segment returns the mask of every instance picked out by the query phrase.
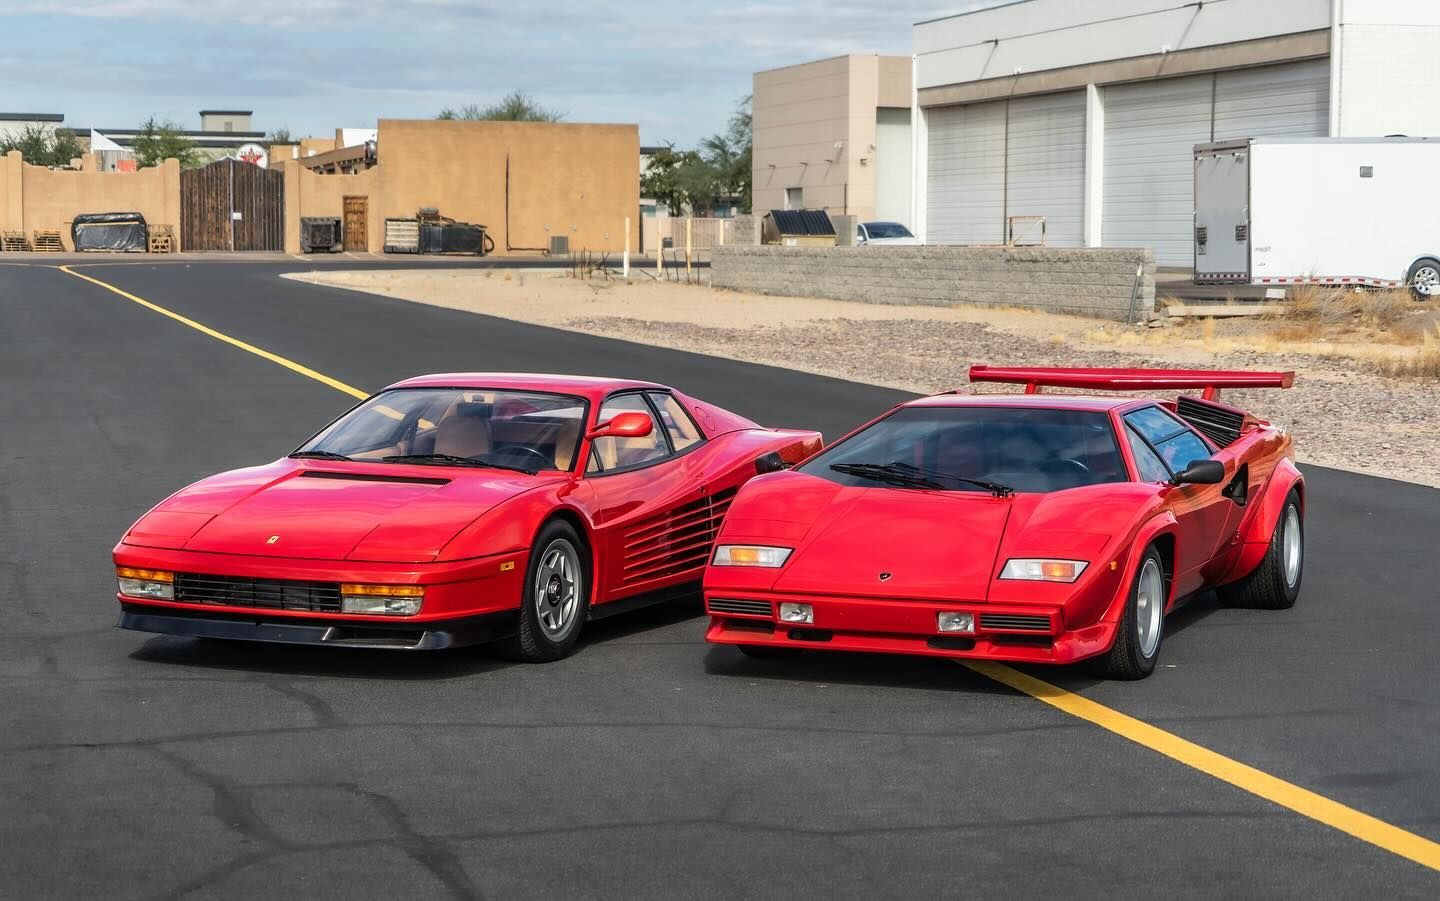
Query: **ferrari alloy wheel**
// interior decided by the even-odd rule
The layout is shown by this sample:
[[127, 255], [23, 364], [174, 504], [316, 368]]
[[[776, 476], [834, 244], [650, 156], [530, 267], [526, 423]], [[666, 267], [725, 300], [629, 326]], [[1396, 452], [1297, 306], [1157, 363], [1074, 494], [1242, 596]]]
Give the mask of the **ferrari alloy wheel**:
[[502, 655], [525, 662], [545, 662], [569, 655], [578, 641], [589, 606], [589, 553], [587, 547], [571, 525], [555, 519], [544, 526], [536, 537], [528, 565], [516, 634], [496, 646]]
[[1101, 674], [1110, 679], [1131, 680], [1144, 678], [1154, 671], [1163, 635], [1164, 617], [1168, 594], [1164, 563], [1154, 545], [1147, 547], [1138, 564], [1121, 621], [1111, 649], [1097, 661]]
[[1227, 606], [1257, 609], [1285, 609], [1293, 606], [1298, 597], [1303, 577], [1304, 557], [1304, 524], [1298, 492], [1292, 489], [1286, 498], [1265, 555], [1257, 567], [1242, 579], [1217, 589], [1221, 599]]

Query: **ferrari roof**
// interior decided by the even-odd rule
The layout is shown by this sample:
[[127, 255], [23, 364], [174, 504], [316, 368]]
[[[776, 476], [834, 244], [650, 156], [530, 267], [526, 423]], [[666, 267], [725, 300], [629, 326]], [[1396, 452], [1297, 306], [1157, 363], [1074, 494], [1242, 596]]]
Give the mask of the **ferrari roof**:
[[1133, 396], [1099, 395], [1029, 394], [1010, 393], [1006, 394], [942, 394], [921, 398], [908, 402], [905, 406], [973, 406], [1039, 408], [1044, 409], [1065, 409], [1102, 412], [1129, 406], [1154, 402], [1148, 398]]
[[594, 400], [618, 390], [630, 388], [666, 388], [656, 383], [634, 380], [597, 377], [532, 373], [501, 373], [471, 372], [467, 373], [443, 373], [418, 376], [391, 384], [386, 390], [402, 388], [437, 387], [484, 389], [530, 390], [577, 395]]

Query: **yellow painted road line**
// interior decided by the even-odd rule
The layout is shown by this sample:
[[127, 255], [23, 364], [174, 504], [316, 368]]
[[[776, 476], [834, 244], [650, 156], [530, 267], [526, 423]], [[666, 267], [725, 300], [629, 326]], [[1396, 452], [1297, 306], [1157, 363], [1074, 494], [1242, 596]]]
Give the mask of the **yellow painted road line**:
[[1122, 737], [1282, 807], [1433, 870], [1440, 871], [1440, 844], [1229, 758], [1094, 701], [1001, 664], [982, 661], [961, 661], [967, 668]]
[[[1001, 664], [979, 661], [960, 661], [969, 669], [1086, 721], [1282, 807], [1436, 871], [1440, 871], [1440, 844], [1229, 758], [1091, 700]], [[209, 336], [270, 361], [359, 399], [370, 396], [365, 392], [302, 365], [229, 336], [102, 281], [72, 270], [69, 266], [59, 266], [61, 271], [96, 285]]]
[[60, 271], [98, 286], [218, 340], [277, 364], [356, 398], [363, 399], [370, 397], [369, 393], [323, 374], [303, 365], [225, 334], [98, 279], [78, 272], [67, 266], [59, 266]]

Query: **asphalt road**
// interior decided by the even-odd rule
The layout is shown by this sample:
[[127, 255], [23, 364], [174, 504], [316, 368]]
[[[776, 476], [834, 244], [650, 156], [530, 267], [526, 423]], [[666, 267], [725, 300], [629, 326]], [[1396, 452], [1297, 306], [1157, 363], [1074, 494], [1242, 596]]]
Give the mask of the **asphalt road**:
[[[117, 631], [109, 548], [148, 505], [197, 477], [282, 456], [352, 399], [50, 267], [0, 265], [0, 824], [0, 897], [487, 897], [491, 898], [873, 896], [1437, 897], [1437, 873], [1270, 803], [948, 662], [846, 654], [761, 663], [703, 643], [698, 601], [596, 622], [575, 657], [545, 666], [508, 665], [481, 649], [429, 655], [209, 643]], [[1204, 598], [1171, 617], [1160, 671], [1143, 683], [1093, 683], [1081, 671], [1033, 670], [1040, 677], [1422, 836], [1440, 841], [1439, 491], [1309, 467], [1311, 508], [1305, 593], [1292, 612], [1229, 611]], [[651, 377], [774, 425], [818, 427], [832, 437], [903, 397], [894, 391], [278, 280], [281, 264], [91, 265], [82, 271], [219, 330], [364, 389], [427, 370], [544, 370]]]

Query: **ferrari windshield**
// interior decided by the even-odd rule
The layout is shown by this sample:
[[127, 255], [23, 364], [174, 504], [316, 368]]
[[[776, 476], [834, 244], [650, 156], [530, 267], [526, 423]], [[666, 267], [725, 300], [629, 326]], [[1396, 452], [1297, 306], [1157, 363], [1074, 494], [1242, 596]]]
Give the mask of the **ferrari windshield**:
[[443, 465], [481, 465], [530, 471], [572, 469], [586, 414], [586, 401], [576, 396], [496, 389], [414, 388], [386, 391], [354, 408], [294, 453], [298, 456], [394, 463], [435, 463]]
[[917, 488], [1006, 494], [1010, 491], [1042, 493], [1102, 483], [1124, 481], [1128, 478], [1108, 418], [1104, 413], [1050, 409], [973, 406], [905, 407], [850, 438], [831, 447], [801, 466], [799, 470], [849, 486]]

